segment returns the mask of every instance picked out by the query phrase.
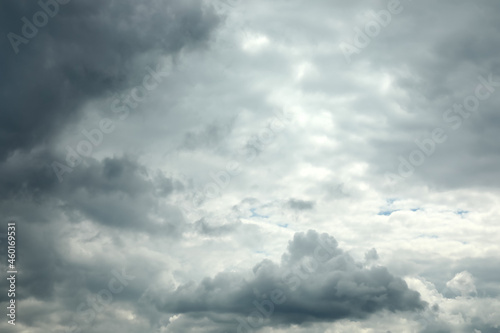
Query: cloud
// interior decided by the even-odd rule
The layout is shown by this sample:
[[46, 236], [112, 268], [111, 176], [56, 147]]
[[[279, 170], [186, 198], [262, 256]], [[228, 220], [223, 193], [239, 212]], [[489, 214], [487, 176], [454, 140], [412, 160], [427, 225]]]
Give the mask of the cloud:
[[[23, 34], [23, 25], [42, 9], [38, 1], [0, 2], [0, 97], [3, 102], [0, 117], [0, 210], [5, 218], [0, 226], [0, 247], [5, 246], [6, 221], [17, 220], [19, 237], [18, 331], [37, 333], [70, 331], [73, 322], [83, 320], [79, 305], [96, 299], [98, 291], [106, 289], [113, 270], [125, 269], [137, 278], [109, 304], [98, 304], [94, 323], [81, 328], [83, 332], [234, 332], [240, 326], [268, 333], [375, 332], [497, 332], [499, 327], [500, 263], [498, 258], [499, 182], [498, 134], [500, 101], [498, 52], [500, 4], [493, 0], [477, 2], [447, 0], [431, 3], [401, 0], [404, 9], [347, 65], [338, 44], [352, 40], [356, 27], [364, 28], [390, 1], [356, 2], [315, 0], [237, 1], [109, 0], [69, 1], [15, 53], [7, 33]], [[66, 164], [67, 147], [73, 148], [106, 117], [114, 120], [115, 130], [59, 182], [50, 164], [55, 160]], [[161, 83], [122, 121], [112, 110], [115, 101], [125, 103], [152, 68], [157, 69], [166, 64]], [[426, 159], [399, 186], [388, 188], [384, 177], [418, 149]], [[448, 139], [428, 154], [432, 131], [442, 127]], [[479, 84], [484, 97], [477, 112], [454, 105], [472, 102]], [[239, 162], [238, 174], [223, 175], [231, 160]], [[221, 185], [214, 195], [199, 195], [210, 183]], [[0, 251], [0, 268], [6, 272], [7, 253]], [[333, 238], [303, 231], [313, 228], [337, 237]], [[330, 254], [328, 262], [315, 261], [316, 256]], [[332, 253], [316, 246], [322, 238]], [[10, 331], [10, 325], [3, 321], [0, 331]], [[3, 308], [9, 299], [2, 293], [0, 303]]]
[[474, 279], [472, 275], [467, 271], [463, 271], [455, 275], [455, 277], [446, 283], [446, 286], [451, 292], [456, 293], [461, 296], [466, 296], [477, 295], [477, 291], [474, 283]]
[[194, 226], [195, 230], [202, 234], [210, 236], [219, 236], [233, 232], [237, 228], [241, 226], [241, 222], [228, 223], [221, 225], [212, 225], [207, 222], [206, 218], [203, 218], [195, 222]]
[[309, 210], [313, 209], [314, 205], [314, 202], [312, 201], [308, 201], [296, 199], [290, 199], [288, 202], [289, 207], [295, 210]]
[[[7, 38], [1, 38], [0, 47], [3, 51], [0, 60], [0, 70], [3, 76], [0, 85], [1, 96], [6, 110], [0, 115], [0, 136], [2, 140], [0, 155], [2, 160], [17, 150], [29, 151], [33, 147], [49, 143], [63, 126], [79, 117], [81, 107], [88, 101], [113, 94], [129, 87], [138, 74], [137, 70], [155, 62], [157, 57], [177, 54], [184, 48], [193, 48], [204, 44], [219, 21], [218, 16], [211, 10], [194, 1], [124, 1], [119, 4], [109, 1], [91, 1], [84, 2], [74, 1], [60, 7], [57, 15], [26, 45], [20, 45], [21, 53], [14, 53]], [[20, 18], [32, 15], [41, 9], [37, 2], [16, 2], [1, 4], [1, 23], [0, 30], [20, 34], [23, 23]]]
[[234, 120], [231, 120], [227, 123], [215, 122], [204, 127], [204, 128], [197, 131], [191, 131], [185, 134], [183, 144], [182, 142], [181, 148], [189, 150], [192, 150], [200, 148], [208, 148], [219, 145], [221, 141], [225, 139], [227, 135], [231, 132], [233, 126]]
[[372, 248], [372, 249], [365, 253], [365, 261], [369, 262], [376, 261], [379, 259], [378, 253], [377, 252], [375, 248]]
[[[340, 249], [334, 237], [311, 230], [306, 233], [297, 233], [289, 243], [287, 252], [283, 254], [281, 262], [277, 263], [266, 259], [254, 266], [252, 275], [249, 279], [238, 273], [226, 272], [217, 274], [214, 278], [205, 278], [198, 284], [192, 283], [184, 284], [154, 301], [161, 311], [196, 318], [206, 317], [217, 322], [221, 321], [227, 330], [232, 324], [247, 321], [251, 327], [288, 325], [327, 321], [334, 321], [347, 318], [354, 319], [366, 319], [370, 314], [384, 310], [395, 311], [418, 311], [426, 308], [426, 303], [421, 300], [418, 293], [409, 289], [403, 280], [390, 274], [386, 268], [379, 266], [367, 269], [353, 260], [351, 256]], [[251, 317], [256, 308], [261, 310], [261, 318], [267, 318], [258, 325]]]

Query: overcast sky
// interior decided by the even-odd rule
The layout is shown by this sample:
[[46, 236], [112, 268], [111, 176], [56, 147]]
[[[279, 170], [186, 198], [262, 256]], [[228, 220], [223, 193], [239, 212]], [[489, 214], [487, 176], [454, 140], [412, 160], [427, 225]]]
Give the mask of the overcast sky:
[[30, 333], [175, 332], [244, 333], [456, 332], [491, 333], [500, 331], [500, 63], [500, 2], [493, 0], [471, 1], [209, 0], [40, 0], [0, 1], [0, 212], [0, 270], [7, 272], [7, 222], [17, 223], [17, 259], [16, 326], [9, 325], [5, 314], [9, 300], [6, 279], [2, 278], [0, 331]]

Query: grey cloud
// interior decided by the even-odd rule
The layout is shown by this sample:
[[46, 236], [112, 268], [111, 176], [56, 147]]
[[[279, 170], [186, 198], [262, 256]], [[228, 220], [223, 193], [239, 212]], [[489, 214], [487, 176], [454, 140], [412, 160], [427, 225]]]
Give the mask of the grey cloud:
[[467, 318], [468, 322], [464, 324], [459, 326], [455, 324], [434, 318], [430, 319], [425, 323], [425, 327], [419, 332], [423, 333], [451, 333], [459, 331], [469, 332], [494, 333], [498, 332], [498, 327], [495, 327], [495, 325], [489, 325], [484, 323], [484, 319], [476, 316], [472, 316], [471, 318]]
[[[472, 94], [479, 83], [478, 76], [488, 77], [491, 72], [498, 79], [500, 75], [500, 65], [496, 56], [500, 40], [495, 32], [499, 27], [498, 17], [500, 10], [498, 3], [487, 1], [480, 4], [464, 2], [443, 1], [430, 12], [428, 8], [429, 4], [424, 2], [403, 2], [405, 10], [360, 53], [358, 61], [369, 60], [371, 66], [381, 68], [392, 76], [394, 86], [404, 90], [407, 97], [393, 97], [407, 116], [386, 114], [385, 118], [393, 132], [388, 140], [374, 136], [370, 143], [378, 153], [370, 158], [375, 172], [380, 167], [389, 172], [397, 167], [398, 154], [407, 158], [411, 151], [418, 148], [413, 141], [428, 138], [435, 127], [444, 128], [449, 140], [436, 146], [436, 152], [427, 158], [423, 165], [416, 168], [414, 176], [416, 181], [429, 182], [441, 188], [457, 188], [469, 186], [498, 187], [495, 164], [499, 163], [495, 157], [498, 150], [497, 140], [493, 137], [500, 125], [496, 115], [500, 100], [498, 88], [487, 100], [481, 101], [477, 114], [472, 113], [468, 119], [462, 119], [461, 126], [456, 132], [443, 117], [444, 112], [456, 103], [463, 103], [465, 97]], [[420, 52], [407, 52], [413, 49], [425, 50], [427, 57]], [[446, 26], [442, 24], [443, 12], [448, 17]], [[455, 165], [451, 169], [443, 167], [449, 164]], [[477, 30], [470, 30], [472, 24]], [[409, 179], [407, 185], [415, 180]]]
[[[236, 318], [245, 318], [255, 310], [254, 301], [263, 302], [262, 294], [271, 295], [274, 290], [280, 290], [287, 300], [274, 306], [273, 313], [265, 323], [266, 326], [273, 326], [299, 324], [321, 321], [333, 321], [345, 318], [358, 319], [367, 318], [370, 314], [386, 309], [392, 311], [416, 311], [424, 309], [426, 305], [417, 292], [410, 290], [403, 280], [392, 275], [384, 267], [364, 268], [338, 247], [334, 237], [311, 230], [306, 233], [297, 233], [289, 243], [287, 252], [283, 254], [281, 263], [265, 260], [256, 265], [253, 270], [254, 277], [247, 279], [237, 273], [221, 272], [213, 278], [206, 278], [198, 284], [190, 283], [179, 286], [176, 290], [161, 296], [156, 302], [159, 309], [172, 314], [182, 314], [195, 318], [207, 317], [220, 322], [223, 328], [228, 329], [237, 322]], [[327, 249], [329, 254], [327, 261], [320, 263], [312, 270], [314, 258], [320, 251], [316, 249]]]
[[309, 210], [313, 209], [315, 203], [313, 201], [309, 201], [297, 199], [290, 199], [288, 202], [288, 206], [293, 209], [298, 210]]
[[[498, 54], [500, 4], [495, 0], [422, 2], [401, 0], [405, 9], [347, 65], [337, 45], [370, 19], [368, 12], [387, 8], [387, 0], [353, 2], [320, 0], [234, 1], [113, 0], [70, 1], [15, 55], [6, 34], [11, 31], [20, 35], [23, 15], [30, 19], [40, 8], [36, 1], [1, 1], [0, 6], [0, 100], [0, 212], [18, 221], [20, 269], [18, 292], [20, 329], [36, 333], [67, 329], [78, 315], [77, 306], [107, 285], [110, 271], [123, 265], [138, 277], [83, 332], [233, 332], [253, 312], [279, 288], [287, 301], [274, 306], [274, 314], [262, 323], [263, 331], [277, 329], [298, 333], [342, 329], [398, 332], [420, 315], [433, 318], [423, 332], [495, 331], [495, 317], [483, 310], [498, 302], [500, 265], [495, 242], [499, 177], [498, 139], [500, 96], [499, 87], [455, 132], [443, 118], [443, 112], [475, 91], [478, 75], [500, 77]], [[166, 57], [173, 64], [168, 77], [139, 108], [145, 117], [130, 117], [88, 158], [59, 182], [49, 163], [65, 160], [64, 148], [75, 134], [108, 112], [111, 100], [140, 83], [147, 69]], [[398, 155], [407, 156], [416, 146], [413, 139], [424, 139], [437, 127], [445, 128], [449, 137], [394, 194], [381, 187], [385, 172], [396, 170]], [[198, 184], [203, 185], [231, 159], [240, 161], [241, 171], [217, 197], [194, 201]], [[295, 116], [268, 145], [258, 140], [259, 134], [281, 106]], [[428, 288], [418, 283], [425, 281], [443, 302], [428, 308], [413, 288]], [[472, 285], [446, 284], [463, 270], [471, 273], [477, 293], [462, 292]], [[313, 269], [318, 240], [325, 239], [332, 258]], [[346, 245], [344, 252], [333, 238], [313, 232], [290, 234], [308, 228], [341, 232]], [[390, 216], [376, 215], [389, 199], [402, 203], [399, 212]], [[458, 324], [442, 322], [451, 314], [468, 319]], [[0, 268], [6, 268], [7, 255], [0, 250]], [[442, 213], [459, 209], [470, 212], [462, 215]], [[1, 321], [0, 330], [8, 332], [11, 326]], [[385, 253], [379, 263], [377, 251], [372, 246]], [[451, 229], [443, 226], [460, 218]], [[1, 307], [9, 299], [1, 293]], [[140, 303], [148, 295], [154, 302]], [[410, 289], [399, 276], [412, 282]]]
[[372, 249], [365, 253], [365, 260], [368, 262], [373, 261], [377, 261], [379, 258], [378, 254], [375, 248]]
[[[65, 181], [59, 185], [50, 164], [54, 161], [64, 161], [64, 156], [56, 151], [55, 139], [65, 128], [80, 119], [82, 107], [90, 102], [116, 94], [134, 85], [144, 74], [146, 65], [153, 66], [161, 56], [179, 57], [181, 51], [204, 47], [221, 20], [212, 9], [196, 1], [120, 1], [72, 1], [59, 7], [58, 13], [26, 44], [21, 44], [19, 53], [14, 53], [7, 38], [0, 39], [0, 69], [4, 78], [0, 81], [0, 94], [6, 110], [0, 114], [0, 198], [10, 201], [15, 199], [34, 200], [49, 205], [50, 200], [62, 200], [64, 209], [72, 216], [75, 211], [106, 225], [135, 227], [151, 225], [143, 221], [149, 209], [156, 209], [155, 191], [161, 197], [183, 189], [181, 182], [159, 176], [154, 182], [146, 180], [145, 169], [125, 158], [108, 158], [101, 162], [91, 158], [65, 175]], [[22, 16], [29, 17], [41, 9], [37, 2], [17, 2], [0, 4], [0, 29], [2, 33], [13, 32], [21, 35]], [[156, 213], [170, 221], [163, 226], [171, 233], [180, 228], [182, 218], [177, 209], [170, 207]]]
[[466, 257], [456, 260], [440, 256], [436, 257], [430, 262], [426, 256], [413, 254], [410, 260], [398, 256], [387, 264], [388, 268], [397, 274], [403, 275], [413, 275], [417, 274], [433, 284], [438, 292], [449, 298], [454, 298], [462, 295], [459, 291], [451, 289], [445, 284], [451, 280], [458, 274], [465, 271], [470, 273], [473, 277], [476, 292], [467, 295], [483, 299], [496, 299], [500, 294], [500, 287], [497, 282], [497, 277], [500, 272], [500, 260], [496, 257], [487, 256], [485, 257]]
[[[60, 208], [74, 223], [88, 218], [95, 222], [110, 227], [140, 230], [144, 232], [173, 236], [182, 233], [186, 227], [182, 213], [178, 208], [166, 203], [161, 204], [161, 198], [176, 192], [183, 192], [185, 187], [181, 180], [166, 176], [160, 172], [156, 173], [151, 172], [133, 158], [128, 156], [109, 158], [99, 161], [88, 159], [86, 167], [81, 166], [72, 170], [64, 182], [59, 183], [54, 176], [50, 167], [44, 161], [45, 157], [54, 155], [43, 153], [40, 159], [31, 157], [30, 164], [26, 164], [23, 156], [12, 158], [1, 166], [2, 171], [0, 179], [2, 185], [4, 201], [2, 205], [13, 216], [25, 215], [22, 203], [29, 206], [31, 201], [43, 203], [45, 207]], [[31, 220], [36, 221], [43, 219], [43, 215]]]
[[236, 222], [219, 225], [211, 225], [204, 217], [194, 223], [195, 230], [202, 234], [210, 236], [219, 236], [230, 233], [234, 231], [241, 226], [241, 222]]
[[[48, 143], [64, 124], [77, 118], [79, 107], [87, 101], [114, 93], [128, 87], [138, 73], [136, 69], [153, 63], [158, 55], [176, 54], [185, 47], [194, 47], [204, 44], [219, 21], [216, 14], [195, 1], [123, 1], [119, 3], [93, 0], [84, 2], [74, 1], [60, 6], [58, 14], [44, 27], [40, 28], [38, 34], [27, 44], [20, 45], [20, 52], [15, 55], [7, 38], [0, 39], [1, 58], [0, 67], [3, 78], [0, 84], [1, 97], [5, 108], [0, 117], [1, 128], [0, 137], [2, 144], [0, 148], [0, 158], [3, 159], [17, 149], [28, 150], [33, 147]], [[22, 16], [29, 17], [41, 9], [36, 2], [5, 2], [0, 5], [0, 30], [4, 34], [11, 32], [21, 34]]]
[[[184, 218], [179, 208], [168, 205], [160, 205], [159, 198], [164, 195], [166, 177], [158, 183], [151, 180], [146, 171], [142, 166], [124, 156], [123, 158], [108, 159], [84, 169], [80, 172], [76, 172], [68, 182], [68, 188], [65, 197], [65, 209], [76, 212], [101, 224], [118, 228], [130, 228], [143, 231], [173, 236], [183, 232], [184, 224]], [[159, 191], [159, 196], [155, 194]], [[77, 217], [78, 221], [82, 217]], [[154, 220], [151, 216], [155, 216]]]
[[474, 278], [474, 283], [477, 290], [476, 296], [481, 298], [496, 297], [500, 296], [500, 288], [496, 282], [496, 277], [499, 273], [500, 269], [500, 259], [493, 257], [482, 257], [480, 258], [466, 258], [456, 261], [447, 260], [443, 258], [440, 265], [430, 267], [422, 272], [423, 275], [435, 284], [437, 288], [444, 296], [451, 297], [455, 297], [461, 295], [457, 290], [453, 290], [447, 287], [445, 282], [450, 280], [457, 274], [464, 271], [469, 272]]
[[177, 180], [172, 177], [166, 177], [164, 174], [160, 173], [156, 177], [155, 181], [157, 185], [157, 190], [160, 196], [162, 196], [166, 197], [175, 192], [180, 192], [185, 190], [186, 186], [179, 180]]
[[202, 129], [190, 131], [185, 134], [183, 143], [180, 148], [191, 150], [203, 148], [212, 148], [217, 145], [227, 137], [231, 132], [232, 128], [234, 124], [234, 119], [225, 122], [217, 121], [203, 127]]
[[[139, 306], [138, 301], [151, 280], [155, 278], [159, 267], [151, 262], [142, 254], [134, 254], [138, 250], [129, 248], [123, 240], [129, 240], [126, 232], [114, 234], [110, 229], [102, 228], [98, 234], [85, 237], [81, 234], [77, 235], [63, 222], [52, 222], [44, 224], [34, 224], [17, 218], [18, 250], [17, 265], [20, 272], [16, 292], [16, 301], [24, 316], [18, 316], [17, 325], [51, 332], [50, 326], [58, 325], [71, 326], [73, 322], [82, 323], [82, 310], [89, 311], [97, 293], [104, 288], [108, 288], [109, 282], [114, 276], [113, 271], [133, 277], [123, 291], [113, 295], [113, 302], [107, 306], [96, 304], [97, 308], [102, 308], [101, 314], [108, 314], [115, 308], [126, 308], [132, 306]], [[80, 328], [86, 332], [99, 332], [99, 326], [110, 327], [109, 317], [99, 317], [89, 325], [83, 323]], [[71, 238], [77, 236], [83, 240], [81, 244], [86, 250], [86, 255], [79, 254]], [[106, 244], [106, 239], [110, 240], [108, 250], [100, 249], [98, 244]], [[0, 303], [8, 302], [7, 293], [0, 295]], [[2, 251], [0, 258], [3, 262], [7, 262], [7, 255]], [[78, 310], [82, 304], [86, 305], [82, 309]], [[0, 286], [6, 286], [3, 281]], [[134, 263], [129, 262], [133, 257]]]

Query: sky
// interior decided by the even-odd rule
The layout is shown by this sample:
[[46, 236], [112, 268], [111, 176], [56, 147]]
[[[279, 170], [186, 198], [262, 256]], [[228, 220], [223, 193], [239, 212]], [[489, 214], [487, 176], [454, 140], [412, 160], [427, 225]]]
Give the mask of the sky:
[[[500, 332], [500, 134], [500, 4], [495, 0], [455, 1], [199, 0], [8, 0], [0, 2], [0, 169], [0, 208], [1, 332], [42, 333], [160, 332], [277, 333]], [[16, 324], [9, 323], [8, 238], [8, 222], [16, 224]]]

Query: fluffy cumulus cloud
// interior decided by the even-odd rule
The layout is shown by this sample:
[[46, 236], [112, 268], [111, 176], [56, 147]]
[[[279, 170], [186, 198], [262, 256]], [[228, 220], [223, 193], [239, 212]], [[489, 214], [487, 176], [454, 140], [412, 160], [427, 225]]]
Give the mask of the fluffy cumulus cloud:
[[[311, 230], [306, 233], [297, 233], [289, 243], [287, 252], [283, 254], [280, 264], [266, 258], [252, 269], [253, 277], [247, 279], [237, 273], [226, 272], [218, 274], [213, 278], [205, 278], [198, 284], [183, 284], [171, 292], [163, 295], [157, 302], [158, 308], [162, 311], [189, 318], [207, 317], [215, 321], [222, 321], [229, 332], [236, 322], [237, 332], [250, 332], [263, 326], [284, 326], [305, 324], [324, 321], [331, 322], [346, 318], [363, 319], [374, 313], [385, 309], [391, 311], [415, 311], [424, 309], [426, 305], [416, 291], [411, 291], [402, 279], [392, 276], [385, 267], [364, 268], [362, 264], [355, 262], [351, 256], [338, 248], [336, 240], [327, 234], [320, 235]], [[188, 330], [189, 319], [175, 322], [169, 329], [175, 331]]]
[[[9, 271], [8, 223], [16, 223], [16, 294], [0, 293], [1, 332], [56, 333], [97, 332], [293, 332], [498, 332], [500, 328], [499, 238], [500, 198], [498, 139], [500, 96], [500, 6], [495, 0], [422, 2], [405, 0], [350, 1], [298, 0], [256, 1], [224, 0], [39, 0], [0, 2], [0, 97], [2, 104], [0, 115], [0, 271]], [[4, 315], [15, 297], [15, 320]], [[12, 287], [4, 273], [0, 287], [5, 291]]]

